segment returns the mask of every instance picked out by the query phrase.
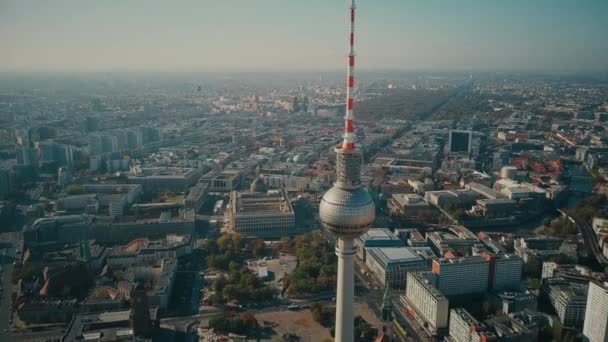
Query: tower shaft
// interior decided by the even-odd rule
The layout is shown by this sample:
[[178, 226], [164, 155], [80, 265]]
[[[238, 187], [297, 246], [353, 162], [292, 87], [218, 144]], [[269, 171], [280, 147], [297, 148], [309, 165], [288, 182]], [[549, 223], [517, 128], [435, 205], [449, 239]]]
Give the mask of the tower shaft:
[[354, 341], [354, 321], [353, 312], [354, 290], [354, 257], [355, 253], [354, 244], [354, 239], [350, 238], [339, 238], [337, 242], [336, 253], [338, 257], [337, 289], [336, 310], [335, 341], [344, 342], [349, 342]]

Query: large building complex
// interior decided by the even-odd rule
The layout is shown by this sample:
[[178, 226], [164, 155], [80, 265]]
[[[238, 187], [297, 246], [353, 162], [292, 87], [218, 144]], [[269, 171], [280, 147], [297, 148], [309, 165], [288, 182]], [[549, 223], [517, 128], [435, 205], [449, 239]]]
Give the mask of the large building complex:
[[230, 208], [227, 212], [227, 216], [231, 231], [250, 236], [267, 237], [279, 237], [287, 235], [292, 235], [296, 232], [294, 211], [285, 190], [272, 190], [264, 193], [233, 191], [230, 195]]
[[240, 186], [242, 177], [242, 172], [239, 170], [232, 170], [215, 171], [211, 171], [201, 177], [201, 181], [209, 184], [208, 190], [212, 192], [228, 192], [232, 191], [236, 189]]
[[161, 191], [168, 191], [181, 192], [185, 191], [190, 187], [197, 183], [204, 170], [201, 168], [182, 168], [170, 167], [164, 168], [160, 167], [154, 168], [148, 168], [134, 167], [131, 173], [128, 177], [128, 183], [141, 184], [145, 191], [150, 191], [154, 192]]

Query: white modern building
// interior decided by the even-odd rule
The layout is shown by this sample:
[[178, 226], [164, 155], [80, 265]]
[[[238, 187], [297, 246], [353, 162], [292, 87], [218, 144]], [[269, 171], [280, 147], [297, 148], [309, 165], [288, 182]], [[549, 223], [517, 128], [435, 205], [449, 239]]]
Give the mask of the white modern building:
[[480, 322], [473, 317], [465, 308], [455, 308], [450, 310], [449, 333], [449, 342], [468, 342], [479, 341], [479, 336], [476, 331]]
[[608, 341], [608, 282], [601, 283], [596, 281], [590, 282], [589, 287], [583, 332], [584, 340], [591, 342], [603, 342]]
[[439, 329], [444, 329], [448, 327], [449, 302], [447, 297], [442, 294], [433, 284], [433, 279], [437, 276], [429, 272], [410, 272], [407, 277], [406, 295], [401, 297], [401, 302], [405, 307], [407, 313], [424, 325], [426, 323], [430, 328], [432, 334]]

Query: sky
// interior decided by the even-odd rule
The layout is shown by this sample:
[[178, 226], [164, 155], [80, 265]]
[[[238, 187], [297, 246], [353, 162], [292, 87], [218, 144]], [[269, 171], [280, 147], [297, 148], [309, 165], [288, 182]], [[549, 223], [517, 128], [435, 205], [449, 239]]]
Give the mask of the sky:
[[[347, 0], [189, 0], [0, 0], [0, 70], [21, 71], [106, 71], [128, 70], [191, 71], [337, 70], [344, 67], [348, 44]], [[363, 69], [443, 70], [505, 70], [608, 71], [608, 0], [359, 0], [357, 4], [356, 43], [357, 67]]]

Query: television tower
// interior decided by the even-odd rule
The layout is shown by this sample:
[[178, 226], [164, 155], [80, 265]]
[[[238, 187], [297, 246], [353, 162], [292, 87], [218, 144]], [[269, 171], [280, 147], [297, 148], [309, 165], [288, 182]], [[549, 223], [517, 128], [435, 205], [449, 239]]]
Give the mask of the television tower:
[[368, 230], [375, 218], [375, 205], [369, 193], [362, 187], [360, 179], [361, 155], [355, 144], [353, 107], [354, 85], [354, 67], [355, 63], [354, 40], [355, 0], [351, 0], [350, 9], [350, 24], [349, 51], [347, 59], [347, 87], [343, 142], [340, 147], [335, 148], [336, 156], [336, 181], [333, 187], [325, 193], [320, 204], [319, 217], [324, 228], [336, 237], [336, 253], [338, 259], [335, 342], [354, 342], [354, 321], [352, 308], [354, 299], [354, 239]]

